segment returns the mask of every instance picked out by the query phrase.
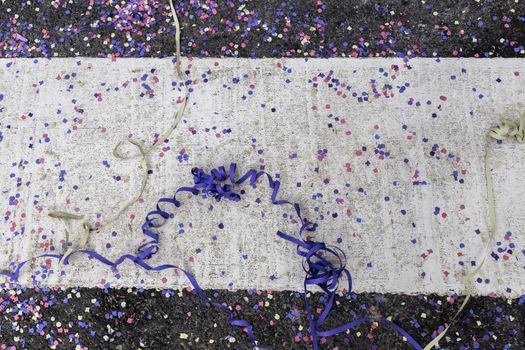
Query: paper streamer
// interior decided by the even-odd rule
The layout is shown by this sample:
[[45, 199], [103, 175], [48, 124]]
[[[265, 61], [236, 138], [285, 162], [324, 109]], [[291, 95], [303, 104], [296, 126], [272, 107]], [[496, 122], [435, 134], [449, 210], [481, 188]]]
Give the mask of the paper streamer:
[[[254, 338], [253, 328], [248, 322], [236, 318], [237, 314], [226, 306], [212, 301], [198, 283], [191, 273], [176, 265], [168, 264], [157, 266], [150, 266], [146, 261], [159, 251], [159, 235], [158, 230], [172, 215], [168, 207], [177, 208], [182, 204], [177, 198], [177, 194], [183, 192], [190, 193], [195, 196], [202, 195], [213, 198], [218, 202], [224, 199], [231, 200], [236, 202], [241, 200], [240, 194], [234, 191], [234, 187], [247, 182], [254, 188], [261, 177], [265, 177], [271, 190], [271, 202], [275, 205], [292, 205], [301, 225], [297, 237], [278, 231], [277, 235], [285, 240], [297, 245], [297, 254], [303, 258], [303, 268], [305, 272], [304, 287], [304, 294], [313, 346], [317, 350], [319, 337], [328, 337], [348, 330], [373, 319], [366, 317], [356, 320], [330, 330], [321, 329], [333, 306], [339, 285], [341, 279], [346, 277], [348, 285], [348, 293], [352, 288], [351, 274], [345, 266], [346, 256], [339, 248], [327, 245], [323, 242], [315, 241], [303, 236], [304, 232], [311, 232], [316, 230], [318, 225], [302, 217], [300, 204], [277, 198], [281, 183], [266, 172], [251, 169], [237, 179], [235, 175], [236, 169], [236, 163], [231, 163], [228, 171], [222, 166], [212, 170], [209, 174], [198, 168], [191, 169], [195, 180], [193, 186], [184, 186], [177, 189], [173, 197], [159, 198], [155, 209], [148, 213], [141, 227], [143, 234], [150, 240], [137, 248], [137, 255], [127, 254], [123, 255], [115, 261], [111, 261], [97, 252], [86, 249], [75, 250], [67, 255], [47, 254], [42, 255], [37, 258], [47, 257], [62, 260], [66, 266], [74, 254], [84, 254], [114, 268], [128, 260], [147, 270], [154, 271], [160, 271], [168, 269], [177, 269], [183, 272], [190, 282], [197, 293], [206, 303], [228, 313], [230, 317], [230, 325], [244, 328], [255, 349], [263, 349]], [[318, 286], [326, 295], [328, 301], [319, 317], [315, 317], [308, 295], [310, 286]], [[377, 319], [399, 332], [417, 350], [423, 349], [407, 332], [387, 319]], [[9, 277], [13, 281], [17, 281], [22, 269], [31, 259], [18, 264], [12, 273], [0, 273]], [[73, 215], [66, 213], [61, 218], [78, 219]], [[221, 184], [229, 180], [230, 183]]]
[[[481, 256], [481, 261], [475, 270], [463, 278], [466, 285], [472, 284], [472, 279], [483, 267], [489, 252], [495, 241], [496, 215], [491, 163], [490, 148], [487, 147], [485, 154], [484, 161], [488, 207], [488, 239]], [[524, 116], [522, 115], [517, 122], [503, 118], [501, 124], [491, 129], [488, 134], [489, 137], [499, 141], [514, 138], [517, 142], [521, 144], [525, 143], [525, 127]], [[462, 312], [473, 294], [469, 291], [459, 309], [444, 330], [435, 337], [430, 343], [425, 346], [424, 350], [430, 350], [434, 347], [439, 347], [439, 341], [443, 338]]]
[[[117, 143], [113, 150], [113, 156], [118, 160], [140, 159], [140, 166], [142, 170], [142, 180], [137, 194], [122, 207], [113, 218], [104, 223], [96, 229], [91, 230], [85, 221], [82, 225], [83, 229], [81, 233], [79, 242], [76, 247], [81, 248], [85, 246], [89, 238], [90, 231], [99, 231], [113, 223], [120, 218], [121, 215], [139, 201], [143, 194], [148, 182], [148, 175], [147, 156], [161, 143], [168, 139], [176, 128], [185, 112], [189, 95], [189, 90], [186, 84], [182, 84], [185, 92], [182, 100], [182, 104], [174, 114], [171, 126], [148, 148], [143, 147], [139, 142], [132, 140], [126, 139]], [[180, 24], [172, 0], [169, 0], [170, 8], [174, 22], [176, 31], [175, 44], [176, 51], [175, 55], [176, 61], [176, 70], [178, 78], [183, 81], [181, 66], [180, 31]], [[48, 214], [51, 217], [61, 219], [64, 224], [64, 220], [79, 220], [83, 218], [77, 215], [60, 211], [53, 211]], [[68, 228], [66, 226], [65, 233], [65, 247], [64, 256], [67, 256], [73, 250], [69, 245], [70, 241]], [[137, 154], [129, 156], [124, 153], [123, 148], [127, 143], [138, 150]]]

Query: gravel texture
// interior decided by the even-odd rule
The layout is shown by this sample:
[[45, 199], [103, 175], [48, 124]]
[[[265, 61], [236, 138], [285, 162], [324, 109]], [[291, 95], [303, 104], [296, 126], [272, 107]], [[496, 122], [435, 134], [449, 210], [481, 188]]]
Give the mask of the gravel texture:
[[[502, 57], [525, 57], [525, 1], [454, 1], [450, 0], [416, 1], [401, 0], [379, 1], [320, 1], [274, 0], [265, 1], [227, 0], [223, 1], [175, 1], [182, 29], [181, 43], [183, 54], [204, 57], [370, 57], [381, 56]], [[168, 1], [148, 0], [118, 1], [114, 0], [68, 1], [34, 1], [4, 0], [0, 6], [0, 57], [62, 57], [67, 56], [164, 57], [174, 55], [174, 28]]]
[[[3, 290], [0, 307], [0, 346], [14, 346], [18, 349], [43, 349], [49, 347], [59, 349], [141, 349], [252, 349], [247, 336], [239, 327], [230, 326], [228, 315], [213, 308], [208, 308], [196, 294], [187, 290], [87, 289], [18, 289], [12, 286]], [[348, 294], [341, 297], [327, 321], [325, 329], [338, 326], [364, 316], [372, 318], [389, 318], [402, 327], [423, 346], [432, 339], [432, 335], [450, 321], [464, 299], [432, 295]], [[255, 337], [265, 349], [311, 349], [303, 296], [295, 292], [276, 292], [256, 290], [234, 292], [220, 290], [210, 294], [214, 300], [226, 304], [237, 311], [238, 317], [252, 323]], [[514, 300], [485, 297], [473, 297], [442, 343], [443, 349], [525, 349], [525, 336], [523, 326], [525, 318], [525, 297]], [[321, 340], [321, 349], [412, 349], [401, 336], [382, 323], [367, 322], [348, 332]], [[324, 306], [319, 293], [313, 299], [314, 308]]]

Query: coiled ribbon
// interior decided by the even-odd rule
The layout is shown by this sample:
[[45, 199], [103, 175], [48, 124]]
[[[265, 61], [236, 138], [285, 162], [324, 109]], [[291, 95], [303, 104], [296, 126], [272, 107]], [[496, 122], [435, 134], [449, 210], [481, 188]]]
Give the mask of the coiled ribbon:
[[[138, 247], [136, 255], [128, 254], [123, 255], [115, 261], [111, 261], [95, 251], [84, 249], [75, 250], [67, 254], [46, 254], [38, 256], [62, 260], [65, 265], [69, 264], [70, 258], [76, 254], [83, 254], [115, 269], [119, 265], [128, 260], [148, 271], [160, 271], [168, 269], [177, 269], [183, 272], [197, 293], [205, 302], [207, 306], [212, 306], [229, 314], [231, 325], [244, 328], [255, 349], [262, 349], [254, 338], [252, 325], [245, 320], [237, 319], [237, 314], [228, 307], [212, 301], [205, 293], [191, 273], [178, 266], [170, 264], [152, 266], [145, 262], [159, 251], [159, 236], [158, 229], [173, 215], [165, 207], [169, 205], [177, 208], [181, 206], [181, 202], [177, 198], [177, 193], [188, 192], [195, 196], [202, 194], [206, 197], [212, 197], [219, 203], [223, 198], [237, 202], [241, 200], [240, 194], [234, 191], [234, 186], [247, 182], [254, 188], [259, 178], [266, 177], [271, 191], [271, 202], [275, 205], [291, 205], [300, 221], [299, 237], [294, 237], [278, 230], [277, 235], [281, 238], [297, 245], [297, 254], [303, 258], [303, 268], [305, 272], [304, 287], [304, 295], [311, 336], [314, 349], [318, 349], [318, 338], [331, 336], [348, 330], [373, 319], [365, 317], [353, 321], [333, 329], [322, 331], [321, 327], [328, 316], [333, 306], [341, 278], [346, 277], [348, 285], [348, 292], [352, 291], [352, 282], [351, 275], [345, 265], [346, 257], [342, 250], [324, 243], [312, 240], [303, 236], [304, 231], [312, 232], [316, 230], [317, 224], [309, 221], [302, 216], [299, 204], [277, 198], [280, 186], [280, 182], [264, 171], [249, 170], [237, 180], [235, 175], [236, 169], [236, 164], [232, 162], [227, 172], [224, 166], [211, 170], [210, 175], [198, 168], [191, 169], [194, 179], [194, 186], [184, 186], [177, 189], [173, 197], [160, 198], [157, 203], [155, 209], [148, 213], [141, 227], [142, 233], [150, 240]], [[319, 317], [315, 317], [308, 295], [310, 286], [318, 286], [327, 296], [327, 302]], [[417, 350], [423, 349], [407, 332], [387, 319], [376, 320], [390, 326], [407, 339], [410, 344]], [[18, 280], [20, 271], [30, 259], [18, 264], [12, 273], [0, 272], [14, 281]], [[229, 184], [221, 184], [229, 179]]]

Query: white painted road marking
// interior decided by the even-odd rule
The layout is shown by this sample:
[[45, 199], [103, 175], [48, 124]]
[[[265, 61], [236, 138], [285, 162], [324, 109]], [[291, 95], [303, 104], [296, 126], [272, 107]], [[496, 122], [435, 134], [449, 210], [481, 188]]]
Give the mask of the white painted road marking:
[[[179, 186], [192, 183], [190, 169], [194, 166], [208, 168], [236, 161], [243, 170], [264, 164], [268, 172], [282, 174], [283, 197], [299, 201], [312, 218], [320, 222], [318, 236], [341, 247], [347, 254], [355, 290], [400, 293], [445, 293], [451, 289], [462, 291], [458, 278], [472, 260], [479, 260], [486, 234], [486, 199], [482, 158], [488, 129], [498, 123], [498, 114], [507, 108], [516, 111], [524, 99], [525, 61], [518, 59], [440, 59], [411, 59], [409, 70], [401, 59], [332, 60], [198, 59], [193, 61], [196, 83], [185, 118], [160, 156], [148, 159], [153, 171], [142, 203], [114, 225], [115, 237], [110, 230], [91, 235], [90, 248], [112, 258], [134, 251], [141, 241], [140, 222], [161, 196], [169, 196]], [[1, 128], [2, 136], [0, 170], [3, 199], [0, 210], [8, 217], [1, 226], [4, 242], [0, 250], [1, 267], [40, 254], [51, 244], [60, 252], [64, 236], [62, 224], [46, 216], [49, 210], [75, 211], [86, 216], [91, 224], [106, 221], [138, 188], [141, 179], [137, 161], [116, 161], [110, 153], [117, 142], [128, 136], [149, 143], [167, 127], [178, 96], [171, 83], [177, 79], [170, 59], [61, 59], [47, 60], [0, 60]], [[190, 198], [163, 231], [159, 252], [151, 263], [177, 263], [190, 269], [204, 288], [245, 288], [301, 289], [303, 274], [294, 246], [275, 237], [277, 229], [290, 233], [298, 228], [269, 204], [269, 193], [262, 187], [250, 190], [240, 204]], [[486, 264], [481, 283], [475, 283], [478, 293], [516, 296], [525, 293], [524, 227], [525, 189], [523, 177], [525, 149], [511, 143], [494, 147], [494, 169], [498, 222], [496, 239], [507, 249]], [[61, 277], [53, 261], [54, 272], [44, 283], [68, 286], [91, 286], [95, 285], [169, 287], [189, 284], [174, 272], [148, 273], [127, 263], [119, 269], [120, 278], [115, 278], [107, 267], [77, 255]], [[30, 267], [20, 275], [24, 284], [30, 284]], [[359, 102], [365, 91], [370, 101]], [[382, 160], [380, 152], [390, 152]]]

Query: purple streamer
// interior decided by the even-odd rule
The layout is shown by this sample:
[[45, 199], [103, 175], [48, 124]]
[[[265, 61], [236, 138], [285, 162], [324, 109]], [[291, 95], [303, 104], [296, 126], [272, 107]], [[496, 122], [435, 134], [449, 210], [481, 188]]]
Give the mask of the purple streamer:
[[[346, 331], [372, 319], [365, 317], [326, 331], [320, 331], [321, 327], [332, 309], [341, 278], [346, 277], [348, 285], [348, 292], [352, 291], [352, 282], [351, 275], [345, 265], [346, 257], [343, 251], [337, 247], [327, 245], [323, 242], [318, 242], [302, 237], [305, 231], [314, 232], [318, 225], [302, 217], [299, 204], [277, 199], [280, 186], [280, 182], [264, 171], [258, 171], [251, 169], [238, 179], [235, 178], [236, 163], [231, 163], [228, 170], [223, 166], [211, 170], [209, 175], [201, 169], [193, 167], [194, 185], [190, 187], [179, 187], [172, 198], [160, 198], [156, 204], [156, 208], [147, 214], [144, 222], [141, 227], [142, 233], [151, 240], [138, 247], [136, 255], [126, 254], [121, 256], [114, 262], [94, 251], [83, 249], [75, 251], [66, 256], [54, 254], [44, 254], [35, 258], [47, 257], [60, 260], [62, 258], [65, 265], [69, 264], [69, 260], [72, 255], [81, 253], [97, 260], [102, 263], [115, 268], [127, 259], [148, 271], [160, 271], [168, 269], [177, 269], [183, 272], [197, 293], [205, 302], [207, 306], [212, 306], [229, 314], [231, 325], [245, 328], [249, 338], [255, 349], [265, 350], [258, 346], [253, 334], [253, 326], [245, 320], [236, 319], [236, 313], [226, 306], [212, 301], [205, 293], [191, 273], [175, 265], [167, 264], [156, 266], [151, 266], [145, 262], [159, 251], [159, 234], [155, 231], [160, 228], [173, 214], [162, 208], [167, 205], [172, 205], [176, 208], [180, 207], [181, 203], [176, 197], [178, 193], [187, 192], [195, 196], [202, 193], [209, 197], [213, 197], [218, 202], [223, 198], [237, 202], [241, 200], [241, 196], [232, 190], [234, 185], [239, 185], [247, 181], [254, 188], [259, 178], [266, 176], [269, 188], [272, 190], [271, 199], [273, 205], [289, 205], [293, 206], [301, 225], [298, 238], [278, 231], [277, 235], [281, 238], [297, 245], [297, 254], [303, 258], [303, 268], [305, 272], [304, 287], [304, 294], [310, 331], [314, 350], [319, 350], [318, 338], [331, 336]], [[308, 296], [308, 286], [317, 285], [327, 296], [328, 301], [319, 317], [315, 318]], [[408, 333], [394, 323], [385, 319], [377, 320], [387, 324], [407, 339], [410, 344], [417, 350], [423, 349]], [[0, 275], [8, 276], [13, 281], [17, 281], [21, 270], [30, 259], [18, 264], [12, 273], [0, 272]], [[232, 184], [220, 184], [228, 179]]]

